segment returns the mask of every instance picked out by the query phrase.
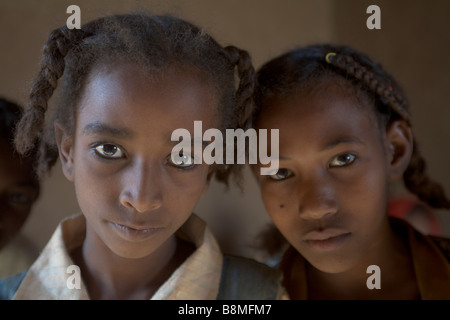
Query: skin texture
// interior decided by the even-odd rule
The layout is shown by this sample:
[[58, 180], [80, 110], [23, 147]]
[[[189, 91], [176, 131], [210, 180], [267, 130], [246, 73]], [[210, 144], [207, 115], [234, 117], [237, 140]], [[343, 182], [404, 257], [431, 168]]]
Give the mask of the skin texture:
[[[317, 91], [311, 94], [297, 92], [286, 97], [266, 101], [263, 111], [257, 122], [257, 128], [280, 129], [280, 157], [279, 170], [271, 176], [258, 176], [263, 201], [268, 212], [277, 227], [294, 248], [309, 262], [307, 269], [309, 279], [308, 294], [309, 298], [378, 298], [386, 293], [396, 295], [414, 297], [417, 293], [408, 248], [391, 229], [386, 211], [389, 180], [400, 178], [408, 163], [411, 153], [412, 135], [406, 124], [397, 120], [386, 130], [379, 128], [370, 107], [353, 98], [344, 90], [330, 84], [325, 91]], [[374, 264], [380, 266], [383, 279], [383, 290], [369, 291], [366, 286], [366, 267]], [[395, 288], [397, 283], [406, 284], [401, 289]]]
[[2, 249], [13, 237], [17, 235], [29, 216], [32, 206], [39, 194], [39, 185], [33, 173], [31, 159], [19, 158], [9, 143], [4, 139], [0, 139], [0, 150], [2, 150], [0, 160], [0, 249]]
[[208, 186], [208, 175], [210, 168], [205, 164], [181, 166], [171, 162], [171, 150], [177, 142], [171, 142], [171, 135], [174, 129], [187, 128], [193, 138], [194, 120], [203, 120], [203, 129], [218, 127], [219, 123], [216, 113], [218, 101], [206, 77], [195, 69], [172, 69], [162, 75], [151, 78], [145, 76], [138, 66], [121, 63], [113, 68], [101, 68], [92, 72], [80, 103], [73, 137], [57, 123], [56, 132], [64, 173], [69, 180], [74, 182], [79, 205], [87, 221], [86, 238], [82, 246], [72, 254], [79, 265], [92, 299], [148, 299], [194, 249], [192, 245], [178, 239], [174, 234], [189, 218], [197, 202]]

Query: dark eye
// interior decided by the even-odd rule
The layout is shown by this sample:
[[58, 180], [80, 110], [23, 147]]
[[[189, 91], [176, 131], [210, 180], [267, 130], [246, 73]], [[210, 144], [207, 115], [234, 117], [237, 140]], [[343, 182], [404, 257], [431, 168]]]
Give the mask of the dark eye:
[[103, 144], [95, 147], [95, 152], [102, 157], [107, 158], [117, 159], [118, 158], [122, 158], [124, 155], [122, 151], [118, 146], [111, 144]]
[[176, 167], [182, 168], [186, 168], [193, 167], [194, 165], [194, 159], [190, 154], [184, 153], [181, 150], [179, 153], [175, 152], [172, 153], [168, 161], [172, 165]]
[[330, 161], [329, 167], [341, 167], [349, 165], [355, 161], [356, 157], [354, 154], [346, 153], [337, 156]]
[[280, 180], [284, 180], [292, 176], [293, 174], [293, 172], [288, 169], [282, 168], [281, 168], [274, 174], [268, 176], [271, 178], [271, 179], [279, 181]]

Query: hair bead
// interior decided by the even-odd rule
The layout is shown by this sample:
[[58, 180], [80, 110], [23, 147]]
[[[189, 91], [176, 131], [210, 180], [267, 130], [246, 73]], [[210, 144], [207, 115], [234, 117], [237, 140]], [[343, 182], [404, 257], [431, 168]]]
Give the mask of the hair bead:
[[325, 59], [327, 63], [331, 64], [332, 57], [336, 56], [336, 53], [332, 52], [330, 52], [326, 54]]

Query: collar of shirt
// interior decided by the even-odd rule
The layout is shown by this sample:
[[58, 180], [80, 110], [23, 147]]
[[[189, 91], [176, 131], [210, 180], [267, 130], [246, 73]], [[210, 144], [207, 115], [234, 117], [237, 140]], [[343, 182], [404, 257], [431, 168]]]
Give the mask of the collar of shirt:
[[[42, 253], [30, 268], [15, 294], [14, 299], [41, 300], [69, 300], [67, 299], [83, 300], [90, 299], [82, 280], [80, 289], [72, 286], [74, 271], [68, 267], [74, 265], [73, 261], [68, 253], [74, 248], [81, 245], [84, 240], [86, 226], [85, 219], [81, 213], [63, 220], [58, 226]], [[183, 299], [196, 300], [212, 300], [216, 298], [218, 292], [223, 260], [223, 256], [217, 242], [204, 221], [194, 214], [188, 220], [177, 232], [177, 236], [192, 242], [197, 248], [156, 292], [151, 299], [156, 300], [179, 300]]]

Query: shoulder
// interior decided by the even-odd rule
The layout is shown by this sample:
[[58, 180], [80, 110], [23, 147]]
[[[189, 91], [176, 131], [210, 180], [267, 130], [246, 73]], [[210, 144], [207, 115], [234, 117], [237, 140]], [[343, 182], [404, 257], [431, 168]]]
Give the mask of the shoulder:
[[440, 252], [442, 252], [447, 260], [448, 262], [450, 259], [450, 239], [445, 237], [439, 236], [434, 235], [424, 234], [415, 228], [408, 222], [402, 219], [390, 217], [391, 224], [393, 225], [397, 233], [401, 235], [404, 239], [408, 239], [409, 236], [412, 235], [417, 239], [421, 241], [425, 241], [428, 246], [436, 247]]
[[281, 272], [264, 264], [249, 258], [227, 255], [225, 255], [222, 270], [219, 292], [217, 299], [246, 300], [273, 300], [278, 298], [281, 288]]

